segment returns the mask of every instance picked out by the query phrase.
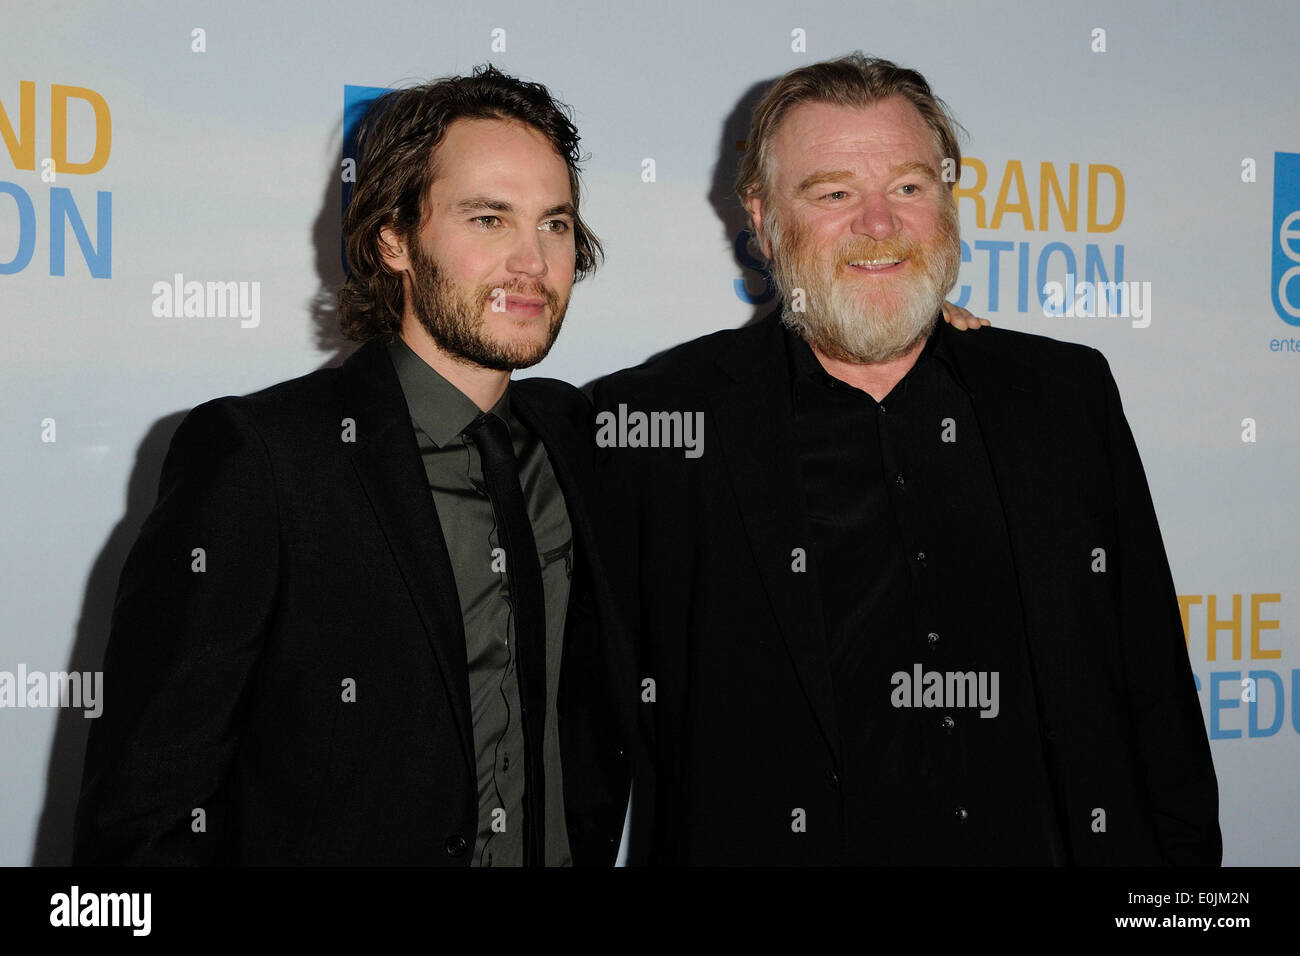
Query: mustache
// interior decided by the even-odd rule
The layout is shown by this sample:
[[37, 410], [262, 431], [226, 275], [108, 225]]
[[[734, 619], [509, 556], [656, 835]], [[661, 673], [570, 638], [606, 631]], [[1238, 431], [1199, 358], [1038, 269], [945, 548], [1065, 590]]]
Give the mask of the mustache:
[[560, 298], [554, 290], [539, 280], [513, 279], [503, 284], [486, 284], [480, 287], [476, 296], [476, 306], [479, 313], [496, 295], [498, 289], [503, 290], [506, 295], [524, 295], [544, 299], [553, 315], [560, 311]]
[[920, 243], [913, 239], [905, 237], [893, 237], [887, 240], [879, 241], [864, 237], [855, 237], [838, 245], [834, 251], [833, 260], [837, 267], [843, 267], [852, 262], [873, 259], [918, 259], [924, 251]]

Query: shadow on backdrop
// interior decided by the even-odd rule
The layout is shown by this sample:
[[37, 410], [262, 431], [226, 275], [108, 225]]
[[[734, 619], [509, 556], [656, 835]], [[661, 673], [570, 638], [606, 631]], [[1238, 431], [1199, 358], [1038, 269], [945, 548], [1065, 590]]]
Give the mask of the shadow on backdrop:
[[[750, 326], [766, 316], [779, 306], [776, 287], [752, 239], [747, 215], [734, 191], [736, 176], [748, 134], [753, 108], [778, 77], [773, 77], [752, 84], [736, 103], [721, 124], [714, 167], [710, 187], [705, 197], [717, 216], [724, 241], [732, 250], [735, 269], [732, 279], [734, 294], [752, 308], [751, 315], [740, 327]], [[590, 397], [595, 384], [604, 374], [583, 384], [580, 389]], [[652, 361], [676, 346], [671, 346], [647, 357], [644, 362]], [[701, 328], [698, 334], [702, 336], [718, 330], [714, 328]]]
[[[86, 584], [67, 671], [101, 671], [110, 631], [112, 613], [121, 570], [144, 522], [155, 505], [161, 470], [173, 435], [188, 412], [175, 411], [155, 421], [141, 441], [127, 485], [125, 512], [95, 559]], [[343, 193], [340, 171], [343, 120], [331, 132], [329, 153], [336, 157], [327, 172], [320, 210], [313, 224], [312, 235], [318, 289], [304, 306], [317, 349], [327, 357], [317, 368], [335, 367], [357, 347], [339, 335], [337, 317], [337, 291], [344, 279], [341, 220]], [[86, 743], [92, 721], [75, 708], [59, 708], [46, 776], [46, 788], [31, 861], [34, 866], [67, 866], [72, 860], [74, 822], [81, 786]], [[105, 707], [112, 689], [104, 688]]]

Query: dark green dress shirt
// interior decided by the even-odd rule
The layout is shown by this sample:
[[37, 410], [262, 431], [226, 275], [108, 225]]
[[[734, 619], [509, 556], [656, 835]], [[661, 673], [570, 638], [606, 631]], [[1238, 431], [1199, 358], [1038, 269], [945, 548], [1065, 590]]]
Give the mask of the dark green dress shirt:
[[[524, 741], [503, 545], [499, 542], [492, 504], [485, 488], [479, 449], [461, 432], [481, 415], [478, 406], [397, 338], [388, 347], [412, 418], [418, 446], [454, 574], [464, 625], [478, 788], [478, 827], [472, 864], [482, 866], [520, 866], [523, 862]], [[541, 563], [546, 617], [546, 717], [544, 727], [545, 809], [545, 863], [549, 866], [572, 865], [565, 821], [556, 704], [573, 555], [572, 532], [564, 499], [542, 443], [511, 414], [509, 386], [491, 411], [508, 424]]]

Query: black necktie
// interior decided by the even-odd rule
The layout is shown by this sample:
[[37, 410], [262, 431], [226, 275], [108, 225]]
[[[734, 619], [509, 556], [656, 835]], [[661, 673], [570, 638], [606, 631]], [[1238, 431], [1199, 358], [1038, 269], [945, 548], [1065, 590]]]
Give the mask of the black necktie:
[[497, 520], [499, 539], [505, 551], [508, 589], [513, 612], [515, 648], [525, 747], [524, 840], [526, 866], [544, 866], [544, 796], [543, 733], [546, 701], [545, 628], [544, 594], [539, 559], [508, 428], [502, 419], [491, 413], [484, 413], [463, 431], [480, 451], [485, 482]]

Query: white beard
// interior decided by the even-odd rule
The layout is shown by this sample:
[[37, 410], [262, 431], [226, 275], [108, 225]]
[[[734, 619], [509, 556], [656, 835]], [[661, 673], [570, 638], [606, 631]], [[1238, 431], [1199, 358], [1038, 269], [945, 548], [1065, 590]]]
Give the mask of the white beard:
[[[784, 249], [780, 227], [769, 221], [769, 233], [774, 255], [771, 272], [784, 298], [782, 321], [816, 349], [831, 358], [856, 364], [884, 363], [907, 353], [932, 331], [943, 300], [956, 281], [960, 262], [960, 245], [955, 226], [941, 232], [929, 248], [907, 240], [909, 259], [906, 274], [881, 280], [832, 274], [841, 258], [840, 249], [818, 257], [812, 267], [813, 275], [798, 274], [800, 253]], [[881, 244], [881, 248], [898, 247], [897, 239]], [[796, 310], [801, 298], [804, 310]]]

